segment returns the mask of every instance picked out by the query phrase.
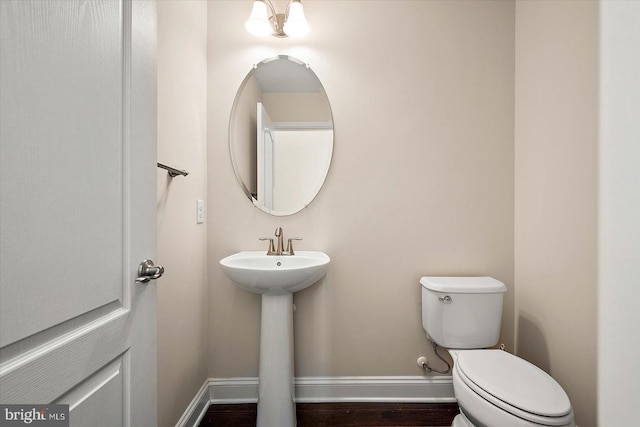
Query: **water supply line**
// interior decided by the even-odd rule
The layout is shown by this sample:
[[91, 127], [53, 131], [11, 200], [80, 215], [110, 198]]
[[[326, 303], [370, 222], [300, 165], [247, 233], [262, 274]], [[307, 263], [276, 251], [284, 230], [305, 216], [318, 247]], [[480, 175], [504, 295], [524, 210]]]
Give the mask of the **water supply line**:
[[443, 362], [447, 365], [447, 369], [443, 371], [432, 368], [428, 365], [428, 361], [426, 361], [422, 362], [422, 367], [426, 375], [427, 374], [433, 372], [439, 373], [442, 374], [446, 374], [450, 373], [451, 369], [451, 366], [448, 361], [439, 354], [437, 350], [438, 346], [435, 342], [432, 342], [435, 355]]

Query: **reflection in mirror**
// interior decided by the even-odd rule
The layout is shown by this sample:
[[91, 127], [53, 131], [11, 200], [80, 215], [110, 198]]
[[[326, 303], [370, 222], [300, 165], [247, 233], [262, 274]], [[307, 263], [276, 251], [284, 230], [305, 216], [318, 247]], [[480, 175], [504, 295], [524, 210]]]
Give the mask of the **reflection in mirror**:
[[329, 102], [323, 87], [316, 75], [306, 64], [288, 55], [265, 60], [252, 68], [240, 87], [234, 101], [229, 130], [229, 141], [232, 162], [237, 179], [245, 193], [255, 206], [272, 215], [289, 215], [300, 211], [312, 201], [320, 190], [328, 173], [333, 150], [333, 122]]

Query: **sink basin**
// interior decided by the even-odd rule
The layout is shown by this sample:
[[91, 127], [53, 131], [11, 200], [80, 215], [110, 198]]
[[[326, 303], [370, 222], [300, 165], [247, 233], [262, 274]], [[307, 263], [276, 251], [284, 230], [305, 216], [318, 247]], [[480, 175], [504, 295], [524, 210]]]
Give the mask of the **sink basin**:
[[292, 256], [267, 256], [264, 251], [243, 251], [227, 257], [221, 260], [220, 264], [225, 275], [246, 290], [257, 293], [275, 295], [295, 292], [303, 289], [313, 284], [325, 275], [330, 260], [329, 256], [322, 252], [310, 251], [298, 251]]

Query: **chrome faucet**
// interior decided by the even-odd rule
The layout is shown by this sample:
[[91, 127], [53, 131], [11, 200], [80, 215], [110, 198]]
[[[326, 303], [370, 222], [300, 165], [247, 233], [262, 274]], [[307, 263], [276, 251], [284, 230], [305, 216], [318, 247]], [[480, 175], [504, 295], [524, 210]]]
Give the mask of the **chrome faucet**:
[[301, 236], [287, 239], [287, 246], [284, 250], [284, 236], [283, 231], [281, 227], [277, 227], [274, 234], [277, 239], [277, 248], [274, 244], [274, 239], [269, 237], [262, 237], [258, 240], [265, 241], [269, 241], [269, 247], [267, 251], [268, 256], [274, 255], [289, 256], [295, 255], [293, 247], [292, 241], [297, 240], [302, 240]]
[[277, 239], [277, 244], [276, 255], [282, 255], [283, 253], [283, 231], [281, 227], [277, 227], [274, 234]]

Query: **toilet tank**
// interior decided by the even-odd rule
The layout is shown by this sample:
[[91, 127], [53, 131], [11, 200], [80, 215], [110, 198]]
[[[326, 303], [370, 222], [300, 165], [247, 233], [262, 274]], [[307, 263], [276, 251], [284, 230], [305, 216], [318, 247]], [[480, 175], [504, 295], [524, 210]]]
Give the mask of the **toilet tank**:
[[422, 323], [429, 339], [440, 346], [455, 349], [465, 349], [484, 348], [493, 346], [498, 343], [500, 333], [503, 299], [503, 295], [507, 287], [501, 282], [491, 277], [422, 277], [420, 281], [422, 292]]

